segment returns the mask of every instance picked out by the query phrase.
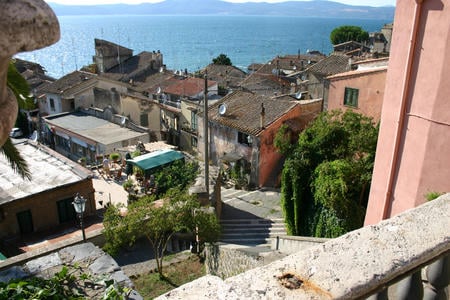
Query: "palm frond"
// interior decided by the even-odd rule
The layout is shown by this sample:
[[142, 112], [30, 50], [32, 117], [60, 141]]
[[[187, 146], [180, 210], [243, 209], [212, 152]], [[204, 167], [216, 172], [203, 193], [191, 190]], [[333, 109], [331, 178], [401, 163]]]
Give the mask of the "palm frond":
[[2, 152], [8, 161], [12, 169], [17, 173], [23, 178], [25, 179], [25, 178], [31, 181], [31, 173], [25, 160], [12, 142], [10, 138], [8, 138], [4, 145], [0, 148], [0, 152]]

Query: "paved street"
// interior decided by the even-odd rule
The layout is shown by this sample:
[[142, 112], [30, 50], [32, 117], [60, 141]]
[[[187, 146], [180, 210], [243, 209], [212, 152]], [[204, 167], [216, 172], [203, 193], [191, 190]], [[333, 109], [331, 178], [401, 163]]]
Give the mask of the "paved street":
[[282, 213], [280, 205], [280, 192], [277, 190], [263, 189], [252, 191], [239, 190], [222, 188], [222, 200], [224, 203], [222, 214], [222, 219], [250, 219], [254, 218], [273, 219], [282, 218]]

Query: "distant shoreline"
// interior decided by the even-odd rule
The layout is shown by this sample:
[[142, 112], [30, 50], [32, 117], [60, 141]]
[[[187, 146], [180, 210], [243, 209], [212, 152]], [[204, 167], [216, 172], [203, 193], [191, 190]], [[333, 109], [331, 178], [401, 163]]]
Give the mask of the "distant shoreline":
[[276, 3], [267, 3], [263, 2], [253, 3], [249, 2], [245, 3], [234, 3], [215, 0], [190, 0], [188, 1], [170, 0], [157, 3], [127, 4], [91, 5], [64, 5], [52, 3], [48, 3], [52, 8], [57, 16], [86, 16], [99, 15], [104, 16], [108, 15], [119, 16], [129, 15], [130, 16], [140, 16], [144, 15], [153, 16], [249, 16], [276, 17], [310, 17], [331, 18], [354, 19], [393, 19], [395, 11], [395, 6], [389, 6], [375, 7], [369, 6], [355, 6], [347, 5], [331, 1], [291, 1]]

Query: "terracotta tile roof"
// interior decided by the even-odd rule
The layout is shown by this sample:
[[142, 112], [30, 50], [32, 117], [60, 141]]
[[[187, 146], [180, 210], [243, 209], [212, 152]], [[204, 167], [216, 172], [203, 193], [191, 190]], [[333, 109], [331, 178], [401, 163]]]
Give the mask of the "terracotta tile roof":
[[[177, 95], [186, 96], [190, 97], [195, 96], [202, 92], [204, 89], [204, 79], [191, 77], [178, 80], [171, 80], [172, 84], [168, 85], [167, 87], [163, 89], [163, 92], [170, 94]], [[208, 79], [208, 88], [209, 88], [217, 84], [217, 82]]]
[[89, 80], [97, 75], [91, 73], [80, 71], [75, 71], [62, 77], [54, 82], [47, 85], [46, 87], [42, 88], [42, 92], [47, 93], [59, 94], [63, 94], [67, 90], [79, 84], [84, 81]]
[[156, 94], [159, 87], [163, 90], [166, 87], [170, 85], [175, 81], [177, 77], [174, 73], [170, 71], [165, 70], [162, 72], [158, 72], [151, 75], [145, 78], [146, 79], [142, 82], [135, 82], [136, 86], [135, 90], [141, 91], [145, 91], [154, 94]]
[[299, 54], [301, 55], [291, 55], [279, 56], [273, 59], [268, 63], [260, 67], [256, 72], [261, 73], [269, 74], [273, 74], [275, 69], [295, 71], [299, 71], [308, 67], [312, 65], [325, 58], [325, 56], [323, 55]]
[[[274, 98], [260, 95], [247, 91], [236, 91], [228, 95], [209, 107], [209, 111], [208, 115], [210, 121], [229, 127], [254, 136], [258, 136], [263, 130], [260, 126], [260, 121], [261, 105], [264, 104], [265, 114], [265, 127], [269, 126], [274, 122], [296, 106], [300, 104], [296, 101], [290, 100], [294, 98], [289, 96], [285, 96]], [[219, 106], [222, 104], [226, 105], [226, 110], [225, 114], [221, 115], [218, 112]]]
[[328, 76], [347, 71], [351, 69], [349, 62], [350, 58], [348, 56], [342, 55], [333, 54], [311, 66], [307, 71], [313, 73], [323, 76]]
[[264, 95], [273, 96], [276, 94], [284, 94], [289, 92], [290, 88], [290, 82], [282, 77], [283, 76], [278, 76], [271, 74], [254, 73], [249, 76], [243, 81], [241, 82], [240, 86], [253, 92]]
[[200, 70], [200, 74], [204, 74], [206, 69], [208, 75], [208, 79], [218, 82], [219, 86], [230, 87], [237, 87], [238, 85], [247, 75], [245, 72], [238, 68], [233, 66], [220, 65], [210, 64], [204, 70]]

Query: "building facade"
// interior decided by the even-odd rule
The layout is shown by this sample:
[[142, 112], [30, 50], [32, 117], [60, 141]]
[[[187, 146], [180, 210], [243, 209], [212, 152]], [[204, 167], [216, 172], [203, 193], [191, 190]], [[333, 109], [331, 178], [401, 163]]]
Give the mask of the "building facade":
[[450, 57], [448, 53], [450, 46], [450, 27], [448, 23], [450, 16], [450, 5], [446, 2], [437, 0], [413, 1], [397, 0], [389, 67], [387, 74], [385, 94], [381, 118], [381, 123], [369, 201], [366, 215], [365, 224], [373, 224], [426, 202], [426, 194], [431, 193], [441, 193], [450, 191], [450, 117], [450, 102], [448, 98], [450, 91], [450, 78], [447, 74], [450, 69]]
[[92, 173], [88, 170], [60, 155], [54, 151], [44, 146], [31, 143], [24, 143], [15, 145], [26, 161], [32, 176], [31, 180], [23, 179], [10, 168], [9, 164], [3, 156], [0, 157], [0, 167], [2, 175], [0, 182], [0, 238], [30, 235], [36, 232], [52, 229], [65, 224], [78, 224], [72, 203], [77, 192], [87, 200], [85, 215], [87, 217], [95, 214], [96, 210], [92, 180]]

